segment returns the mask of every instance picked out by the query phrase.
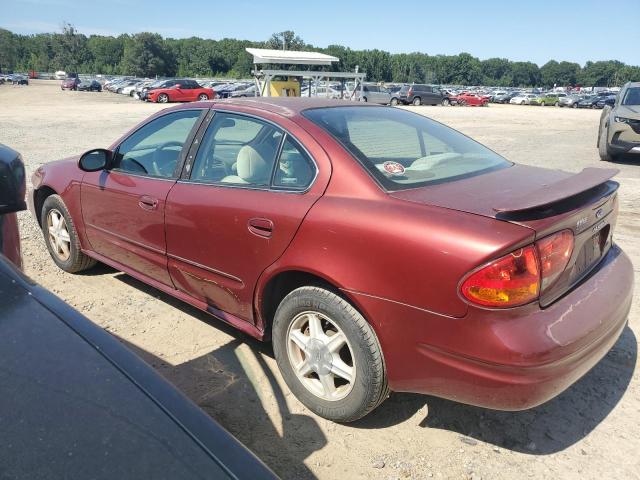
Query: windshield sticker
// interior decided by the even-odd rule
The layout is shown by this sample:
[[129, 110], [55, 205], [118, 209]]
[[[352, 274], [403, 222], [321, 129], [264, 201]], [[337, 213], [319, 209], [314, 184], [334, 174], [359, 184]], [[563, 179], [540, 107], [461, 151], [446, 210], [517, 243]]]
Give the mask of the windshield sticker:
[[384, 171], [389, 174], [392, 175], [403, 175], [405, 172], [405, 167], [401, 164], [396, 162], [388, 161], [383, 164]]

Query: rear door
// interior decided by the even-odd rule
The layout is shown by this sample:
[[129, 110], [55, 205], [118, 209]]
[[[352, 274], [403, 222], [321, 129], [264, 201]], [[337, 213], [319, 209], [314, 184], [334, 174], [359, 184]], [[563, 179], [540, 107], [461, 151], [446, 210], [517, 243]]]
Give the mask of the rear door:
[[181, 164], [183, 147], [189, 145], [191, 132], [197, 127], [202, 113], [201, 109], [174, 111], [152, 120], [134, 132], [115, 149], [114, 160], [110, 169], [85, 174], [81, 188], [82, 213], [88, 239], [94, 252], [167, 285], [172, 285], [167, 270], [166, 247], [164, 227], [165, 201], [169, 191], [175, 183]]
[[[280, 257], [290, 243], [305, 215], [324, 190], [331, 170], [316, 143], [313, 158], [301, 141], [312, 141], [306, 132], [290, 122], [291, 131], [307, 137], [300, 140], [276, 124], [255, 117], [230, 112], [218, 111], [195, 140], [201, 147], [188, 153], [194, 160], [186, 165], [186, 173], [169, 193], [166, 210], [166, 234], [170, 273], [176, 288], [209, 305], [213, 313], [225, 312], [248, 321], [253, 321], [253, 295], [256, 282], [263, 271]], [[324, 164], [324, 173], [316, 178], [317, 165]]]

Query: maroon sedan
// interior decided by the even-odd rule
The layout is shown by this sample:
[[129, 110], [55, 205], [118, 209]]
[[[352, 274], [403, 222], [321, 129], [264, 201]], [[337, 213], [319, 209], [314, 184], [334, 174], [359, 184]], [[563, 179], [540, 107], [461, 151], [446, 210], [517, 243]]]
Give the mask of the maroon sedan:
[[77, 90], [80, 83], [80, 79], [76, 77], [74, 78], [68, 78], [62, 81], [61, 86], [61, 90]]
[[514, 164], [458, 132], [425, 117], [399, 109], [337, 101], [285, 98], [191, 103], [158, 112], [107, 148], [40, 167], [34, 175], [31, 203], [54, 262], [66, 272], [79, 272], [101, 261], [201, 309], [255, 337], [272, 341], [277, 362], [290, 389], [312, 411], [334, 421], [351, 421], [366, 415], [387, 397], [390, 390], [427, 393], [490, 408], [513, 410], [533, 407], [559, 394], [594, 366], [614, 344], [625, 325], [632, 298], [633, 270], [628, 258], [612, 241], [618, 209], [616, 170], [585, 169], [580, 175]]

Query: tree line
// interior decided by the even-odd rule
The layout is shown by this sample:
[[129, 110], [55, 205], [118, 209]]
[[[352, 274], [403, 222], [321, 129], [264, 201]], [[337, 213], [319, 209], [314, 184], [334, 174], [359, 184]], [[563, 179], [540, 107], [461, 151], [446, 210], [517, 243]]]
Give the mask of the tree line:
[[249, 78], [253, 67], [251, 56], [245, 51], [246, 47], [268, 48], [317, 51], [338, 57], [341, 61], [331, 67], [315, 67], [319, 70], [355, 71], [356, 66], [367, 75], [367, 80], [384, 82], [537, 87], [580, 85], [587, 86], [619, 86], [628, 81], [640, 81], [640, 66], [631, 66], [615, 60], [588, 62], [583, 66], [573, 62], [551, 60], [540, 67], [532, 62], [519, 62], [501, 58], [479, 59], [468, 53], [453, 55], [430, 55], [418, 52], [394, 54], [381, 50], [354, 50], [337, 44], [320, 49], [306, 43], [292, 31], [275, 33], [265, 42], [231, 39], [213, 40], [194, 37], [182, 39], [164, 38], [158, 34], [148, 32], [115, 36], [92, 35], [86, 36], [69, 24], [65, 24], [61, 32], [21, 35], [0, 28], [0, 71], [36, 71], [51, 72], [59, 70], [90, 74], [118, 74], [144, 77], [169, 76]]

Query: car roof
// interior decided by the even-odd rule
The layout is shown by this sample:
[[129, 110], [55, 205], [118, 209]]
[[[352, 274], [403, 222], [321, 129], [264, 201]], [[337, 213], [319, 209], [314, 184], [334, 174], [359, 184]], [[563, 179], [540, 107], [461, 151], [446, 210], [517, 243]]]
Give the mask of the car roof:
[[316, 108], [347, 107], [376, 107], [377, 105], [346, 100], [338, 100], [318, 98], [284, 97], [255, 97], [251, 98], [242, 98], [224, 99], [202, 102], [196, 102], [189, 104], [184, 104], [174, 107], [175, 110], [186, 109], [201, 106], [205, 106], [210, 108], [221, 107], [226, 105], [235, 106], [242, 106], [250, 108], [254, 110], [262, 110], [266, 112], [275, 113], [287, 117], [293, 117], [298, 115], [305, 110]]

